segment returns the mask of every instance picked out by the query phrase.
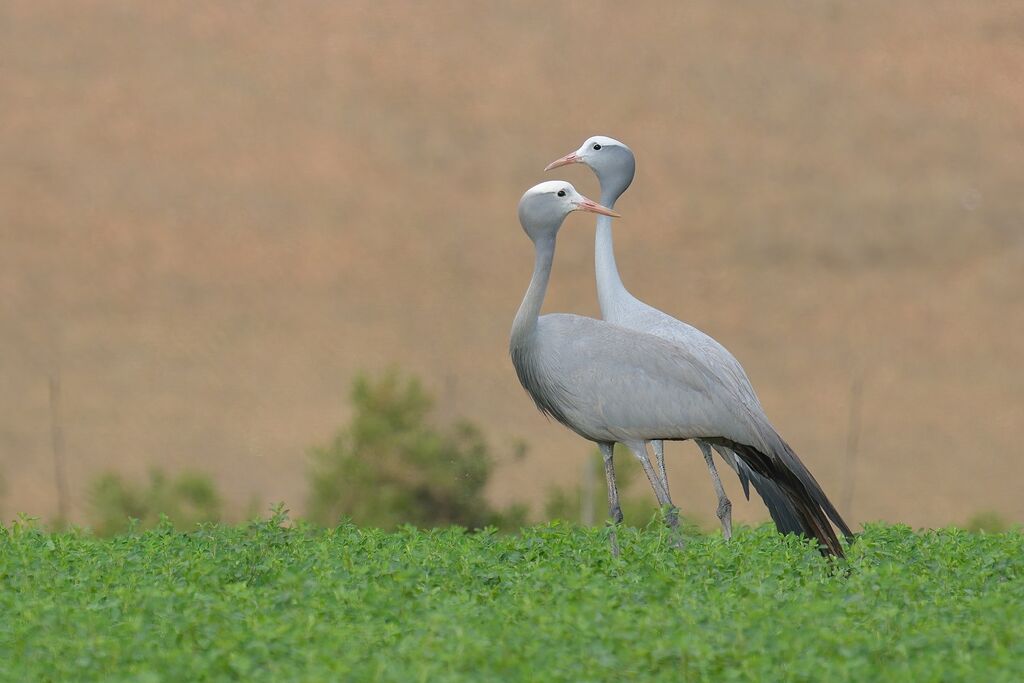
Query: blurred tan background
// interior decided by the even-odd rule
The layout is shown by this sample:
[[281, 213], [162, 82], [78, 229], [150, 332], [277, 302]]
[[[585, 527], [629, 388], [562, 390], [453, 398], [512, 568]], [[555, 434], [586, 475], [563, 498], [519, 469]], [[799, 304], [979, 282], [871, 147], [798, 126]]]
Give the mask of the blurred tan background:
[[[211, 473], [237, 511], [254, 498], [304, 507], [308, 446], [325, 441], [348, 416], [348, 389], [355, 373], [394, 365], [421, 376], [438, 399], [440, 420], [464, 416], [483, 425], [499, 455], [523, 438], [531, 449], [520, 463], [504, 457], [490, 488], [493, 501], [540, 503], [549, 486], [573, 484], [591, 447], [536, 412], [507, 359], [507, 332], [532, 268], [531, 246], [516, 222], [515, 205], [524, 188], [557, 176], [596, 197], [597, 180], [582, 166], [546, 175], [540, 169], [593, 134], [617, 136], [638, 154], [637, 180], [618, 205], [617, 254], [624, 281], [635, 295], [715, 335], [743, 362], [772, 419], [853, 522], [877, 519], [941, 526], [987, 510], [1023, 522], [1024, 368], [1024, 2], [618, 3], [221, 3], [51, 2], [7, 0], [0, 5], [0, 474], [0, 515], [55, 515], [48, 377], [59, 374], [73, 519], [85, 515], [87, 483], [106, 469], [140, 477], [153, 465]], [[547, 310], [596, 314], [592, 220], [574, 215], [563, 230]], [[670, 446], [671, 486], [685, 512], [713, 521], [713, 494], [695, 445]], [[845, 464], [851, 399], [859, 377], [864, 396], [855, 467]], [[745, 503], [729, 476], [738, 519], [765, 518], [761, 504]]]

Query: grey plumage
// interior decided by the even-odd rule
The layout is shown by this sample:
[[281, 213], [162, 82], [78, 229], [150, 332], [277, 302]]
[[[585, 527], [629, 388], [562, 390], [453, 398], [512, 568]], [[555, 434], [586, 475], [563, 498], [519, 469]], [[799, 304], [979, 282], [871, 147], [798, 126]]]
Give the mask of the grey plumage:
[[[744, 411], [756, 416], [763, 428], [774, 432], [742, 366], [728, 350], [709, 335], [641, 301], [628, 292], [620, 278], [615, 261], [610, 217], [599, 216], [595, 239], [595, 266], [599, 302], [604, 320], [630, 329], [654, 335], [689, 350], [715, 378], [716, 390], [730, 396], [729, 400], [742, 404]], [[727, 538], [731, 530], [731, 504], [720, 485], [709, 449], [713, 447], [737, 473], [747, 499], [751, 483], [761, 497], [778, 529], [783, 533], [794, 532], [815, 535], [807, 520], [772, 479], [752, 468], [724, 443], [694, 438], [704, 453], [719, 499], [719, 515]], [[632, 182], [635, 171], [635, 158], [628, 146], [610, 137], [596, 136], [589, 139], [576, 151], [550, 164], [549, 169], [572, 163], [584, 163], [594, 171], [600, 182], [602, 203], [611, 208]], [[828, 510], [844, 533], [849, 536], [849, 530], [822, 492], [820, 497], [823, 509]], [[654, 440], [655, 451], [667, 490], [667, 480], [664, 475], [663, 448]], [[804, 473], [806, 468], [796, 459]]]
[[[701, 353], [679, 343], [603, 321], [570, 314], [539, 315], [553, 263], [556, 234], [567, 214], [578, 209], [597, 211], [566, 182], [553, 181], [531, 188], [520, 201], [519, 214], [521, 223], [535, 245], [536, 259], [533, 276], [511, 330], [510, 353], [521, 383], [541, 410], [588, 440], [604, 445], [620, 441], [638, 453], [645, 441], [699, 439], [734, 452], [754, 476], [770, 480], [769, 498], [788, 501], [784, 526], [794, 526], [792, 519], [798, 520], [802, 531], [818, 539], [824, 551], [839, 555], [843, 552], [829, 521], [829, 517], [847, 534], [848, 530], [815, 481], [759, 410], [753, 410], [741, 391], [724, 381]], [[668, 496], [645, 458], [641, 458], [660, 502]]]

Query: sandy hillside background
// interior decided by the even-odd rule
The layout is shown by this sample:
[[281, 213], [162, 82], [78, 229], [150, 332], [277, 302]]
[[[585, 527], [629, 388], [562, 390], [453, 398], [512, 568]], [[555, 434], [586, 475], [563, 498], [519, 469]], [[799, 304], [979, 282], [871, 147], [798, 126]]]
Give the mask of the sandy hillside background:
[[[440, 401], [439, 417], [463, 416], [483, 424], [500, 456], [521, 438], [532, 447], [521, 464], [504, 459], [490, 491], [495, 501], [542, 501], [547, 486], [573, 483], [590, 447], [538, 414], [519, 386], [506, 352], [508, 327], [530, 275], [532, 252], [515, 219], [515, 203], [526, 186], [559, 176], [596, 195], [596, 180], [583, 167], [543, 176], [543, 165], [599, 132], [631, 144], [639, 160], [637, 180], [618, 205], [617, 252], [622, 276], [634, 294], [714, 334], [742, 360], [774, 422], [837, 500], [851, 483], [844, 465], [851, 382], [863, 375], [863, 421], [848, 518], [902, 520], [918, 526], [959, 522], [984, 509], [1024, 522], [1022, 425], [1024, 421], [1024, 14], [1023, 3], [692, 3], [670, 9], [661, 3], [221, 3], [49, 2], [13, 0], [0, 5], [0, 477], [0, 514], [54, 514], [47, 377], [60, 373], [74, 518], [84, 519], [87, 482], [106, 469], [141, 478], [152, 465], [209, 472], [238, 511], [254, 497], [303, 509], [307, 447], [327, 439], [348, 416], [348, 388], [354, 373], [394, 365], [421, 375]], [[591, 219], [572, 217], [562, 235], [547, 310], [595, 314]], [[711, 520], [713, 497], [696, 446], [671, 446], [672, 487], [684, 510]], [[763, 517], [728, 481], [740, 519]]]

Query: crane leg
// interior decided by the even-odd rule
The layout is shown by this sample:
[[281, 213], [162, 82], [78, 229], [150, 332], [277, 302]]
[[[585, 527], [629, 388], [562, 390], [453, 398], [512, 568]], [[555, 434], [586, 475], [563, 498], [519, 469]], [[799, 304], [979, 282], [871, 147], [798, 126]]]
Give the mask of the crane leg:
[[616, 527], [623, 522], [623, 515], [620, 506], [614, 469], [613, 461], [614, 443], [599, 443], [598, 445], [604, 461], [611, 526], [609, 536], [613, 556], [618, 557], [620, 553], [616, 532]]
[[666, 524], [674, 531], [678, 531], [679, 526], [678, 517], [678, 509], [673, 503], [668, 493], [651, 464], [647, 454], [645, 442], [632, 442], [626, 444], [641, 463], [649, 480], [660, 505], [666, 509]]
[[654, 440], [650, 442], [654, 450], [663, 487], [667, 495], [670, 495], [664, 456], [664, 442], [661, 440]]
[[703, 441], [697, 441], [702, 452], [710, 473], [715, 490], [718, 497], [718, 502], [717, 515], [720, 521], [722, 527], [723, 537], [727, 540], [731, 539], [732, 531], [732, 525], [731, 514], [732, 504], [726, 494], [722, 484], [716, 467], [713, 460], [710, 445]]

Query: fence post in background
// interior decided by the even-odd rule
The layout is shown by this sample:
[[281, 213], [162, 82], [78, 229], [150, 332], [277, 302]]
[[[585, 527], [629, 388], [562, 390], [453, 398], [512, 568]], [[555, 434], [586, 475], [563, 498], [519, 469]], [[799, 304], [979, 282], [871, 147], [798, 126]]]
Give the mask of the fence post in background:
[[61, 417], [60, 402], [60, 372], [59, 367], [49, 378], [49, 396], [51, 423], [51, 434], [54, 465], [54, 473], [57, 498], [57, 518], [61, 524], [67, 523], [69, 512], [69, 500], [65, 469], [64, 440]]

